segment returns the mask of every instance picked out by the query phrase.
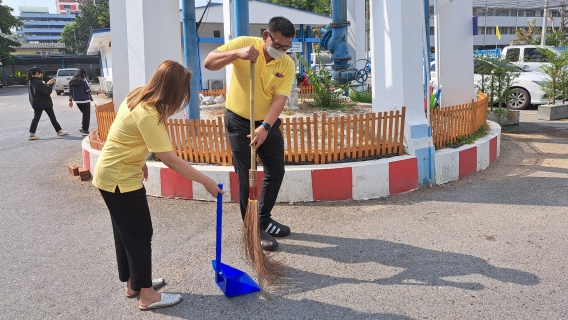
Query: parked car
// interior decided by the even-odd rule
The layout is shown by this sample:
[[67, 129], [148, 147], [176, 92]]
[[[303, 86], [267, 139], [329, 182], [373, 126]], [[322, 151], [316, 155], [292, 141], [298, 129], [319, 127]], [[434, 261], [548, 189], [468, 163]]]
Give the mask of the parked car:
[[1, 80], [0, 82], [0, 88], [1, 88], [4, 86]]
[[555, 48], [551, 46], [523, 45], [514, 45], [512, 46], [508, 46], [502, 49], [501, 58], [506, 60], [511, 63], [529, 71], [544, 72], [541, 68], [542, 65], [547, 64], [548, 60], [545, 54], [541, 50], [543, 49], [551, 51], [559, 55], [559, 51]]
[[[535, 105], [546, 104], [548, 101], [544, 92], [540, 86], [540, 83], [550, 77], [541, 72], [529, 71], [522, 68], [518, 68], [519, 77], [514, 82], [512, 86], [513, 92], [511, 97], [507, 104], [509, 109], [519, 110], [524, 109], [532, 104]], [[488, 62], [475, 60], [474, 65], [474, 84], [477, 89], [481, 84], [483, 74], [482, 74], [481, 70], [490, 70], [485, 66], [481, 65]], [[432, 62], [430, 70], [431, 74], [431, 79], [435, 79], [435, 62]]]
[[65, 92], [69, 93], [69, 82], [78, 69], [76, 68], [67, 68], [63, 69], [59, 69], [55, 77], [56, 79], [55, 90], [57, 95], [60, 95]]

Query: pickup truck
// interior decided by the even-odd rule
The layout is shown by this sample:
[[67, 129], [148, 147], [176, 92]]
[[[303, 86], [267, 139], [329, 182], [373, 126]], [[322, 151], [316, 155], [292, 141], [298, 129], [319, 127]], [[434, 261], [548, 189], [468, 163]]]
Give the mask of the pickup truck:
[[78, 69], [76, 68], [67, 68], [65, 69], [60, 69], [58, 70], [56, 75], [55, 76], [56, 81], [55, 86], [55, 90], [57, 95], [60, 95], [65, 92], [69, 92], [69, 82]]
[[538, 48], [549, 50], [559, 55], [559, 51], [555, 48], [551, 46], [522, 45], [514, 45], [512, 46], [508, 46], [502, 49], [501, 58], [506, 60], [518, 66], [527, 71], [544, 72], [540, 67], [548, 62], [545, 54], [543, 54]]

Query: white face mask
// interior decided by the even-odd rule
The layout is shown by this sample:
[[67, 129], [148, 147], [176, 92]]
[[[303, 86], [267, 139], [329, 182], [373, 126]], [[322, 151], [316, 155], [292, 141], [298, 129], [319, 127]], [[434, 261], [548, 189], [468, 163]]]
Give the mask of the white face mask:
[[268, 53], [272, 58], [277, 59], [281, 57], [286, 53], [283, 51], [278, 50], [271, 46], [267, 46], [267, 51]]

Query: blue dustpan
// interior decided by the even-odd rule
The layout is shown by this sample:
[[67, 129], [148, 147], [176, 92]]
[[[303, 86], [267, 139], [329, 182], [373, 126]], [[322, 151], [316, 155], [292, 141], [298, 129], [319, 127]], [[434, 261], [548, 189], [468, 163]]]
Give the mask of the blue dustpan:
[[[231, 297], [239, 295], [246, 294], [257, 291], [260, 291], [260, 288], [256, 282], [248, 275], [242, 271], [225, 264], [221, 263], [222, 221], [222, 194], [218, 194], [217, 201], [217, 215], [216, 238], [216, 259], [211, 261], [215, 272], [215, 281], [219, 287], [227, 297]], [[219, 183], [219, 188], [222, 189], [223, 185]]]

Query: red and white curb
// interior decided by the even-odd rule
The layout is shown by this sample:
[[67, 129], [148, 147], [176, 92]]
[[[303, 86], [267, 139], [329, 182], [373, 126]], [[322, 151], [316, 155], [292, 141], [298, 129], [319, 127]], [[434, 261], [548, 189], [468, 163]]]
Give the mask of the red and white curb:
[[[409, 155], [404, 155], [383, 159], [336, 164], [286, 166], [286, 173], [276, 202], [306, 202], [317, 201], [362, 200], [384, 197], [416, 190], [419, 186], [417, 157]], [[488, 167], [499, 155], [501, 127], [497, 124], [489, 121], [491, 129], [490, 134], [472, 144], [455, 149], [445, 149], [435, 152], [435, 183], [440, 184], [459, 179]], [[184, 178], [160, 162], [147, 161], [149, 175], [148, 180], [144, 182], [148, 195], [163, 197], [214, 201], [202, 185]], [[224, 184], [224, 201], [238, 201], [238, 188], [237, 177], [232, 166], [192, 165], [196, 169], [220, 183]], [[90, 148], [89, 136], [82, 141], [83, 157], [83, 165], [93, 173], [100, 151]], [[259, 190], [263, 176], [262, 167], [258, 167]]]

